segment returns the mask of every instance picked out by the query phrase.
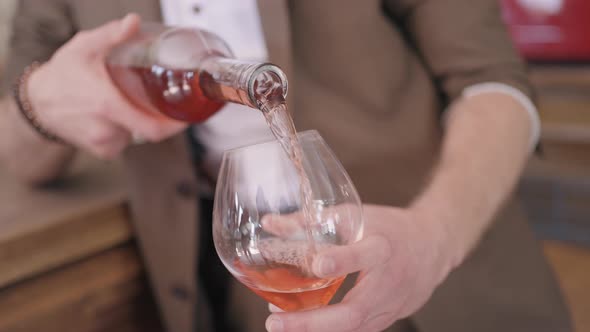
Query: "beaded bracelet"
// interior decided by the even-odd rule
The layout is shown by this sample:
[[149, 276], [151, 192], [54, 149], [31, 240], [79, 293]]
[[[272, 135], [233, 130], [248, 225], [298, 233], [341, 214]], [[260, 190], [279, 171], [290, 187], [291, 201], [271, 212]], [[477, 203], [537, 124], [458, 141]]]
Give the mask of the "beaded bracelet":
[[40, 62], [33, 62], [31, 65], [27, 66], [17, 81], [14, 87], [14, 97], [18, 109], [28, 124], [39, 134], [44, 138], [50, 141], [62, 144], [66, 144], [63, 140], [43, 127], [38, 120], [36, 115], [32, 108], [29, 98], [27, 88], [27, 83], [31, 74], [40, 66]]

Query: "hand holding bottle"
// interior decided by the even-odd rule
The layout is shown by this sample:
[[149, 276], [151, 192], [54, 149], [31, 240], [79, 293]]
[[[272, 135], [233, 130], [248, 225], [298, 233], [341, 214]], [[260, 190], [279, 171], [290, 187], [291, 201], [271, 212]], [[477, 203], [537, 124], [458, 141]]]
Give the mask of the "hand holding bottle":
[[132, 37], [139, 30], [140, 20], [137, 15], [131, 14], [120, 20], [113, 21], [92, 30], [80, 32], [56, 52], [52, 58], [31, 74], [27, 87], [30, 102], [39, 122], [42, 126], [70, 144], [87, 151], [101, 158], [114, 158], [129, 145], [135, 137], [151, 141], [160, 141], [183, 130], [187, 125], [169, 118], [159, 113], [143, 110], [131, 104], [113, 84], [105, 67], [105, 58], [112, 48]]

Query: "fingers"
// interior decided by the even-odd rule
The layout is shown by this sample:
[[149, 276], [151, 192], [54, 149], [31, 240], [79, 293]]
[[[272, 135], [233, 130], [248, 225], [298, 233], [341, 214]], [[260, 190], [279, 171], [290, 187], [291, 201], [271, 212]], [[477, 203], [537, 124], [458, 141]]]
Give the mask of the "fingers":
[[102, 149], [99, 149], [98, 154], [97, 154], [100, 158], [109, 160], [113, 159], [117, 157], [130, 145], [131, 141], [131, 135], [126, 131], [122, 130], [118, 132], [118, 133], [115, 139], [112, 140], [108, 145], [104, 145]]
[[139, 137], [147, 141], [156, 142], [173, 135], [181, 131], [186, 128], [188, 124], [167, 118], [159, 114], [151, 114], [147, 111], [140, 110], [132, 106], [124, 100], [120, 100], [117, 104], [116, 100], [111, 100], [107, 106], [103, 108], [105, 112], [105, 117], [111, 121], [133, 133], [134, 136]]
[[[356, 205], [350, 204], [339, 204], [332, 206], [325, 206], [320, 209], [320, 217], [308, 226], [315, 227], [337, 229], [339, 236], [346, 242], [351, 242], [357, 239], [349, 239], [354, 234], [358, 234], [358, 223], [362, 219], [361, 210]], [[283, 238], [289, 238], [300, 237], [305, 234], [306, 224], [306, 220], [302, 212], [298, 211], [290, 214], [269, 214], [264, 216], [261, 221], [264, 229], [268, 232]]]
[[267, 331], [272, 332], [296, 332], [300, 331], [315, 332], [331, 332], [335, 331], [344, 332], [348, 332], [357, 331], [363, 324], [366, 319], [366, 314], [349, 304], [338, 304], [314, 310], [290, 313], [274, 313], [267, 319], [266, 324]]
[[134, 14], [128, 14], [123, 19], [112, 21], [94, 29], [81, 32], [76, 36], [77, 46], [100, 53], [105, 53], [115, 46], [129, 39], [138, 32], [140, 24], [140, 19], [138, 15]]
[[82, 145], [88, 145], [86, 146], [81, 146], [99, 158], [108, 160], [116, 157], [130, 144], [131, 136], [129, 132], [123, 128], [114, 125], [109, 123], [103, 123], [99, 122], [93, 124], [91, 128], [87, 128], [88, 141], [83, 141]]
[[392, 249], [388, 239], [384, 236], [380, 235], [372, 235], [364, 239], [351, 245], [330, 247], [319, 252], [314, 259], [312, 265], [312, 272], [319, 277], [336, 277], [363, 270], [368, 270], [374, 267], [385, 263], [392, 256]]
[[[101, 116], [121, 127], [150, 141], [159, 141], [182, 130], [186, 125], [168, 118], [156, 112], [152, 113], [138, 109], [129, 103], [114, 86], [108, 85], [91, 92], [97, 96], [108, 96], [94, 108], [99, 111]], [[122, 19], [112, 21], [92, 30], [81, 32], [76, 38], [75, 44], [77, 48], [86, 52], [90, 51], [93, 55], [99, 55], [101, 69], [104, 54], [113, 47], [125, 41], [138, 32], [140, 21], [139, 15], [129, 14]]]
[[[49, 62], [38, 71], [32, 83], [39, 81], [38, 89], [30, 89], [37, 108], [44, 109], [43, 116], [40, 120], [61, 137], [101, 158], [109, 159], [119, 154], [130, 143], [132, 134], [151, 142], [160, 141], [180, 132], [189, 125], [171, 119], [156, 111], [145, 111], [133, 105], [111, 82], [105, 67], [104, 58], [111, 48], [127, 40], [139, 31], [140, 17], [131, 13], [124, 18], [107, 23], [95, 29], [80, 32], [73, 40], [59, 49]], [[60, 77], [67, 89], [46, 83], [55, 81], [55, 77]]]
[[268, 214], [263, 217], [261, 221], [264, 230], [279, 237], [284, 238], [290, 238], [298, 236], [303, 235], [305, 230], [303, 215], [300, 213], [292, 213], [286, 215]]

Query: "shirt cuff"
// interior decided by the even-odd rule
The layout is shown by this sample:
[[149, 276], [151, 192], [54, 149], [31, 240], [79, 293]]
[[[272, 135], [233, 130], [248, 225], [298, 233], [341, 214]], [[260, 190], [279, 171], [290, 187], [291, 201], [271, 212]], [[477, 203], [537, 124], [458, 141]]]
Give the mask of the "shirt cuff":
[[463, 90], [462, 95], [464, 98], [468, 98], [485, 93], [502, 93], [511, 96], [523, 106], [529, 116], [531, 127], [531, 133], [529, 143], [531, 151], [535, 149], [540, 139], [541, 131], [541, 124], [537, 108], [536, 107], [528, 96], [518, 89], [505, 83], [493, 82], [488, 82], [471, 85]]

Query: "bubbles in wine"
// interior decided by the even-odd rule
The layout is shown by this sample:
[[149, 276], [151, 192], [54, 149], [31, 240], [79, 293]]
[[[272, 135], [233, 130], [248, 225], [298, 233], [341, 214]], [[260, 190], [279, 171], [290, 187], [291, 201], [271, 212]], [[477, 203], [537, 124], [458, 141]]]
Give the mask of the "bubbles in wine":
[[[258, 249], [263, 257], [270, 263], [289, 265], [296, 267], [302, 271], [311, 274], [308, 270], [307, 260], [306, 259], [309, 249], [306, 241], [286, 240], [277, 237], [273, 238], [268, 238], [258, 241]], [[323, 243], [321, 244], [316, 244], [316, 249], [320, 250], [333, 246], [330, 244]]]

